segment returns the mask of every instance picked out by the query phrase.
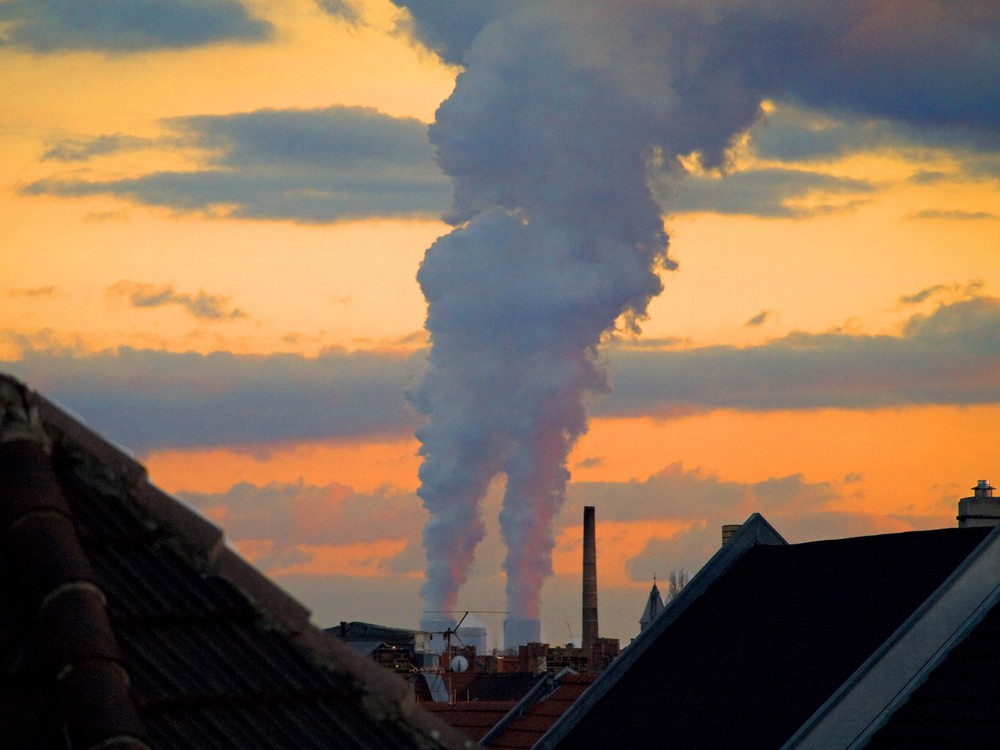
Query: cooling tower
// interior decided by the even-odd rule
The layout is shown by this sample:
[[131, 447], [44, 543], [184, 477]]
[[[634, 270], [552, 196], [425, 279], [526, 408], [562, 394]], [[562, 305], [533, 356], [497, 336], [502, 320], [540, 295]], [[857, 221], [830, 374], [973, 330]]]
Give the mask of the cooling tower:
[[504, 650], [515, 650], [522, 645], [541, 642], [541, 624], [539, 619], [518, 619], [512, 618], [504, 621]]

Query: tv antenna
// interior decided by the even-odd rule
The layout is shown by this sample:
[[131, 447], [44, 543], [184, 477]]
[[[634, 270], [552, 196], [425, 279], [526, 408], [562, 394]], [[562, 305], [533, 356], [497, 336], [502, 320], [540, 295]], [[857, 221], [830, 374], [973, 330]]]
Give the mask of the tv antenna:
[[442, 611], [425, 611], [423, 615], [456, 615], [461, 613], [461, 617], [453, 627], [448, 627], [441, 631], [430, 631], [431, 635], [438, 634], [443, 635], [445, 642], [445, 657], [439, 663], [439, 673], [444, 673], [448, 675], [448, 690], [449, 704], [453, 700], [453, 686], [452, 675], [456, 672], [465, 672], [470, 666], [468, 658], [460, 653], [453, 656], [451, 641], [453, 637], [457, 640], [463, 650], [468, 649], [457, 632], [469, 614], [507, 614], [507, 611], [467, 610], [444, 610]]

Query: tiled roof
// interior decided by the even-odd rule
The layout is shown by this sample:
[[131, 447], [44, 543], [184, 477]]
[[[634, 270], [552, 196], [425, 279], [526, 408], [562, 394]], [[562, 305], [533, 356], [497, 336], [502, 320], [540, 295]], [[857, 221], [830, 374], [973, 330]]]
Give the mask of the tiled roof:
[[[448, 691], [455, 703], [463, 703], [475, 701], [510, 701], [515, 702], [520, 699], [540, 681], [539, 675], [523, 672], [467, 672], [449, 672], [445, 680]], [[434, 701], [423, 679], [416, 682], [417, 701]]]
[[421, 703], [423, 707], [453, 727], [461, 731], [478, 743], [516, 704], [515, 700], [479, 700], [452, 703], [438, 702]]
[[570, 707], [596, 678], [596, 674], [563, 674], [558, 679], [558, 683], [549, 694], [525, 707], [520, 716], [513, 718], [485, 744], [488, 748], [503, 750], [529, 750]]
[[[682, 748], [779, 748], [961, 565], [985, 538], [989, 529], [950, 529], [787, 545], [766, 526], [774, 540], [755, 544], [729, 559], [705, 587], [695, 578], [625, 652], [638, 649], [605, 672], [539, 744], [546, 748], [661, 747], [665, 741]], [[762, 533], [748, 522], [741, 534]], [[721, 560], [731, 553], [724, 547], [716, 557]]]
[[0, 746], [7, 748], [268, 748], [429, 748], [470, 746], [466, 739], [415, 706], [404, 682], [370, 664], [309, 623], [308, 611], [246, 563], [226, 545], [219, 529], [149, 483], [142, 466], [55, 406], [6, 376], [0, 376], [0, 675]]

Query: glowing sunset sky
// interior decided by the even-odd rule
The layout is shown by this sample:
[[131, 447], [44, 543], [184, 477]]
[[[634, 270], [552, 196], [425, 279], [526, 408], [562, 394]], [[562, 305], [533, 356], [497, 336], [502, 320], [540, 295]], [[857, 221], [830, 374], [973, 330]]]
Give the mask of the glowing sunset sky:
[[[223, 528], [240, 552], [304, 601], [320, 626], [353, 619], [416, 627], [424, 567], [415, 431], [421, 420], [403, 397], [422, 377], [427, 357], [426, 306], [415, 276], [427, 247], [445, 233], [452, 184], [436, 164], [427, 129], [464, 68], [512, 43], [508, 17], [530, 22], [529, 5], [559, 15], [656, 12], [681, 26], [696, 4], [675, 0], [526, 3], [474, 0], [134, 0], [129, 8], [31, 0], [0, 0], [0, 254], [0, 365], [136, 454], [157, 484], [194, 504]], [[639, 336], [622, 331], [604, 344], [612, 392], [589, 399], [590, 427], [570, 455], [567, 499], [555, 523], [554, 573], [543, 590], [543, 632], [552, 643], [579, 637], [582, 506], [596, 505], [602, 636], [633, 638], [653, 576], [698, 569], [719, 544], [719, 527], [760, 511], [790, 541], [953, 525], [957, 502], [978, 479], [1000, 479], [996, 432], [1000, 408], [1000, 5], [932, 0], [780, 3], [765, 14], [756, 3], [718, 0], [710, 39], [684, 43], [752, 82], [751, 50], [771, 63], [753, 124], [732, 141], [721, 170], [695, 154], [648, 167], [678, 270], [661, 272], [665, 291], [653, 300]], [[503, 487], [496, 485], [485, 502], [486, 536], [458, 604], [465, 610], [502, 610], [504, 581], [497, 519]], [[724, 95], [717, 78], [679, 72], [673, 86], [715, 100]], [[816, 28], [824, 61], [773, 52]], [[615, 54], [599, 58], [580, 48], [587, 65], [629, 77]], [[481, 616], [497, 638], [502, 616]]]

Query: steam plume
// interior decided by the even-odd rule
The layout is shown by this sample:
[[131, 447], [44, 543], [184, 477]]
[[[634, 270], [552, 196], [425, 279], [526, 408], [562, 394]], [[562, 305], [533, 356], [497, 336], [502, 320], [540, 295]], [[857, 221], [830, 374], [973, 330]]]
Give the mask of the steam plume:
[[[963, 117], [988, 131], [997, 121], [995, 48], [1000, 12], [989, 4], [912, 0], [917, 12], [898, 12], [899, 4], [868, 0], [791, 0], [785, 3], [746, 0], [556, 0], [529, 2], [471, 0], [394, 0], [412, 11], [418, 35], [451, 61], [465, 65], [451, 97], [443, 103], [430, 132], [440, 165], [453, 180], [453, 203], [447, 220], [456, 228], [429, 248], [417, 277], [428, 303], [427, 325], [432, 343], [428, 374], [411, 399], [429, 419], [417, 432], [424, 456], [419, 493], [431, 515], [423, 537], [429, 563], [423, 593], [428, 610], [453, 610], [483, 532], [479, 503], [495, 475], [507, 476], [501, 527], [506, 546], [507, 606], [511, 618], [538, 618], [540, 585], [551, 571], [552, 520], [564, 500], [568, 453], [586, 428], [584, 398], [609, 386], [597, 354], [600, 341], [617, 326], [634, 328], [661, 287], [658, 270], [671, 267], [660, 211], [649, 188], [650, 174], [681, 171], [677, 157], [697, 153], [705, 167], [724, 168], [731, 139], [753, 124], [765, 96], [898, 119], [917, 125], [948, 126], [961, 97]], [[913, 65], [914, 43], [942, 59]], [[983, 43], [951, 44], [960, 37]], [[935, 85], [953, 78], [963, 85]]]
[[424, 456], [419, 493], [431, 515], [423, 537], [429, 563], [423, 592], [428, 610], [453, 609], [484, 529], [478, 506], [492, 479], [502, 472], [508, 481], [500, 521], [506, 547], [507, 605], [511, 618], [539, 618], [539, 589], [551, 571], [552, 521], [565, 498], [567, 455], [586, 427], [584, 396], [607, 389], [607, 377], [598, 360], [598, 344], [617, 324], [634, 328], [662, 286], [657, 270], [671, 266], [659, 208], [647, 187], [648, 164], [663, 155], [701, 151], [706, 161], [720, 163], [730, 135], [751, 122], [757, 111], [756, 98], [738, 94], [708, 123], [688, 116], [690, 101], [671, 84], [672, 63], [646, 27], [656, 15], [636, 13], [625, 19], [613, 5], [550, 4], [529, 6], [495, 21], [474, 42], [453, 94], [441, 107], [430, 133], [442, 168], [453, 178], [454, 199], [449, 221], [457, 227], [429, 249], [417, 276], [428, 303], [427, 325], [432, 341], [429, 371], [412, 400], [430, 418], [417, 432]]

